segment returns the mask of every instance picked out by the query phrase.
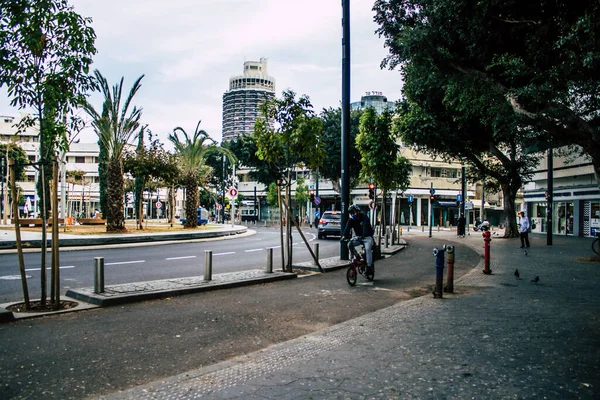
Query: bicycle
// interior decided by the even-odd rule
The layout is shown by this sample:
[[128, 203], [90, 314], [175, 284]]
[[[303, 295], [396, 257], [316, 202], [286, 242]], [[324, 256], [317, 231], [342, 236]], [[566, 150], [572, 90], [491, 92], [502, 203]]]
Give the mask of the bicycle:
[[[367, 268], [365, 250], [363, 244], [358, 252], [357, 256], [352, 256], [352, 261], [351, 265], [347, 268], [346, 275], [347, 281], [350, 286], [355, 286], [357, 279], [358, 273], [367, 279], [367, 280], [372, 281], [374, 280], [374, 261], [372, 269]], [[346, 239], [341, 239], [346, 243], [349, 241]], [[356, 238], [350, 239], [352, 240]]]
[[596, 232], [596, 238], [592, 243], [592, 249], [593, 251], [596, 255], [600, 255], [600, 232]]

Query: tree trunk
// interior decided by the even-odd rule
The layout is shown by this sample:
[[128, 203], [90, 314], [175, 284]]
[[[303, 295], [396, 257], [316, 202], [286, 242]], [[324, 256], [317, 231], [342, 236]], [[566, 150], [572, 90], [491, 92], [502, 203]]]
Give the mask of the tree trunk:
[[504, 237], [508, 238], [519, 237], [519, 231], [517, 226], [515, 206], [515, 201], [518, 188], [514, 190], [511, 184], [503, 184], [502, 189], [504, 200], [505, 228], [505, 232]]
[[107, 199], [106, 232], [121, 232], [125, 231], [125, 223], [123, 207], [123, 200], [124, 196], [123, 192], [124, 184], [122, 165], [120, 160], [111, 160], [108, 165], [107, 172], [108, 178]]
[[[20, 273], [25, 305], [25, 310], [30, 309], [30, 301], [27, 281], [24, 260], [21, 237], [20, 230], [18, 208], [18, 203], [13, 200], [12, 205], [13, 215], [10, 221], [14, 222], [17, 248]], [[10, 188], [14, 198], [18, 198], [15, 194], [17, 193], [16, 176], [13, 160], [8, 160], [7, 166], [10, 171]]]
[[198, 186], [198, 182], [195, 174], [190, 174], [186, 180], [186, 203], [185, 207], [186, 215], [186, 221], [184, 225], [185, 228], [197, 228], [197, 211], [199, 199]]

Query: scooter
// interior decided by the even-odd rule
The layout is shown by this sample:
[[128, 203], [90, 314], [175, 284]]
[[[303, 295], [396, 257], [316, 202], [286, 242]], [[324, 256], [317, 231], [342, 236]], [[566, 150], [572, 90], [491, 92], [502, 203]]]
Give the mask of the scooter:
[[476, 231], [485, 231], [489, 230], [489, 223], [488, 221], [484, 221], [482, 222], [478, 219], [476, 219], [475, 223], [473, 226], [473, 230]]

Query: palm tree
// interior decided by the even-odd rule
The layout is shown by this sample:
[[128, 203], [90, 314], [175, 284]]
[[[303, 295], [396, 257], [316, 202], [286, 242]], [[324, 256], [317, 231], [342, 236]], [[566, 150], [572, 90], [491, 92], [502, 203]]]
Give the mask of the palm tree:
[[106, 232], [125, 231], [125, 221], [123, 207], [123, 189], [124, 185], [123, 170], [123, 162], [124, 149], [135, 132], [139, 128], [142, 109], [135, 106], [128, 114], [129, 108], [133, 98], [141, 86], [141, 81], [144, 75], [140, 76], [133, 84], [125, 101], [121, 108], [121, 100], [124, 78], [122, 77], [119, 83], [113, 86], [111, 91], [106, 80], [99, 71], [95, 70], [94, 72], [101, 91], [104, 96], [104, 100], [101, 114], [96, 111], [88, 102], [85, 106], [85, 110], [92, 117], [92, 125], [99, 138], [99, 143], [106, 151], [108, 159], [106, 178], [106, 189], [107, 207], [105, 217], [107, 221]]
[[[210, 137], [206, 131], [199, 129], [201, 121], [199, 121], [194, 134], [190, 137], [183, 128], [177, 127], [173, 130], [173, 134], [169, 134], [169, 139], [173, 144], [179, 160], [179, 164], [186, 190], [186, 202], [185, 206], [186, 220], [184, 227], [189, 228], [193, 228], [197, 227], [197, 220], [196, 216], [199, 200], [199, 196], [198, 185], [206, 185], [207, 177], [211, 173], [211, 169], [206, 163], [206, 157], [212, 153], [225, 154], [232, 163], [235, 161], [234, 155], [227, 149], [217, 146], [215, 141]], [[182, 134], [184, 138], [180, 139], [178, 133]]]

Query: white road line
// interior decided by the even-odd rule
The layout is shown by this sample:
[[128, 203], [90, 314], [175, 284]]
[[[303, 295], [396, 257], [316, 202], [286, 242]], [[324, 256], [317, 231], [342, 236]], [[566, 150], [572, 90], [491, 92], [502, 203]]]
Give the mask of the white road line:
[[245, 252], [252, 252], [261, 251], [265, 250], [262, 248], [258, 248], [260, 249], [253, 249], [245, 250]]
[[213, 256], [217, 256], [226, 255], [235, 254], [235, 252], [226, 252], [222, 253], [217, 253], [213, 254]]
[[167, 258], [164, 260], [175, 260], [186, 259], [195, 258], [198, 256], [183, 256], [179, 257], [175, 257]]
[[[40, 268], [31, 268], [29, 269], [25, 269], [26, 272], [33, 271], [39, 271], [42, 269]], [[62, 266], [58, 268], [61, 269], [72, 269], [76, 267], [74, 266]], [[47, 269], [49, 272], [50, 268], [50, 267], [48, 267]]]
[[105, 266], [112, 265], [130, 264], [140, 263], [144, 263], [146, 261], [144, 260], [136, 260], [136, 261], [118, 262], [109, 263], [105, 263]]

